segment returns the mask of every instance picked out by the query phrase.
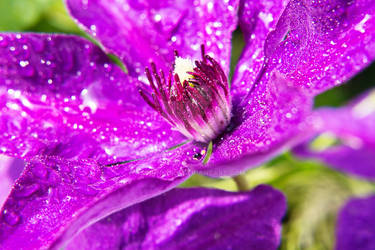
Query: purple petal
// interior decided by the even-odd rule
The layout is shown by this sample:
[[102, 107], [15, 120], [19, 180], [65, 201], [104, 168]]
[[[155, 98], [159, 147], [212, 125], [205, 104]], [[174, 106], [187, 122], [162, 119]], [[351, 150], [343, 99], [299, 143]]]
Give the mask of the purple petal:
[[[350, 6], [344, 5], [336, 1], [326, 2], [321, 4], [297, 1], [291, 1], [285, 9], [277, 24], [276, 29], [267, 35], [264, 52], [266, 61], [257, 77], [256, 82], [243, 92], [238, 89], [234, 92], [238, 94], [248, 92], [246, 96], [242, 96], [239, 104], [235, 99], [234, 119], [233, 130], [221, 138], [214, 149], [210, 162], [205, 167], [196, 167], [201, 173], [213, 176], [232, 175], [242, 171], [251, 165], [259, 164], [283, 150], [308, 137], [313, 132], [310, 128], [308, 116], [311, 109], [311, 93], [315, 94], [338, 83], [331, 79], [335, 77], [341, 81], [345, 80], [367, 65], [375, 56], [370, 47], [375, 45], [375, 33], [371, 32], [375, 26], [375, 20], [371, 14], [375, 11], [375, 6], [373, 2], [367, 4], [363, 1], [352, 1]], [[246, 73], [240, 78], [243, 82], [251, 84], [254, 77]]]
[[306, 158], [317, 159], [321, 161], [329, 166], [341, 171], [358, 176], [364, 178], [375, 180], [375, 152], [374, 148], [363, 148], [359, 150], [350, 146], [342, 145], [333, 147], [320, 152], [309, 151], [312, 150], [305, 145], [297, 146], [294, 151], [298, 156]]
[[239, 23], [245, 39], [245, 48], [243, 49], [241, 57], [237, 65], [233, 78], [231, 88], [234, 102], [238, 101], [237, 99], [246, 94], [250, 90], [262, 68], [264, 61], [264, 46], [268, 33], [274, 29], [288, 1], [259, 0], [257, 1], [246, 0], [241, 2], [239, 14]]
[[2, 205], [9, 193], [12, 185], [13, 183], [8, 174], [8, 170], [11, 164], [11, 158], [1, 155], [0, 156], [0, 206], [2, 206]]
[[157, 197], [121, 211], [106, 218], [86, 229], [71, 242], [68, 249], [118, 249], [122, 248], [137, 249], [249, 249], [267, 250], [276, 249], [280, 242], [281, 221], [286, 209], [286, 202], [284, 196], [278, 191], [268, 186], [259, 186], [252, 191], [244, 193], [230, 193], [225, 191], [199, 188], [185, 189], [175, 189]]
[[323, 108], [317, 111], [314, 121], [316, 133], [322, 133], [322, 137], [328, 137], [336, 140], [335, 145], [320, 149], [315, 149], [308, 143], [298, 146], [294, 151], [298, 156], [316, 159], [322, 161], [326, 164], [339, 170], [365, 178], [375, 179], [375, 132], [373, 128], [375, 127], [375, 91], [371, 91], [370, 93], [360, 98], [352, 104], [346, 107], [336, 109], [334, 108]]
[[338, 219], [336, 233], [336, 250], [350, 250], [354, 249], [359, 250], [371, 250], [375, 249], [375, 196], [371, 196], [367, 198], [353, 199], [348, 202], [340, 212]]
[[0, 207], [2, 206], [10, 192], [12, 186], [15, 181], [19, 176], [24, 166], [24, 162], [21, 160], [12, 158], [2, 155], [0, 155]]
[[371, 0], [342, 1], [340, 0], [308, 1], [303, 2], [295, 0], [290, 2], [278, 22], [276, 29], [268, 35], [265, 48], [265, 55], [269, 70], [278, 69], [286, 78], [307, 89], [313, 94], [317, 94], [327, 89], [338, 85], [346, 81], [371, 63], [375, 57], [375, 2]]
[[209, 54], [215, 55], [215, 59], [220, 63], [228, 74], [229, 69], [231, 45], [231, 33], [236, 28], [238, 0], [201, 2], [192, 0], [174, 1], [149, 1], [136, 2], [124, 0], [120, 1], [96, 0], [81, 1], [77, 0], [65, 0], [71, 14], [83, 28], [100, 41], [107, 52], [115, 54], [121, 58], [126, 65], [131, 75], [143, 75], [145, 67], [153, 60], [160, 69], [169, 70], [174, 62], [174, 50], [179, 51], [180, 56], [201, 59], [200, 45], [204, 43]]
[[87, 226], [107, 216], [112, 213], [166, 191], [182, 182], [192, 173], [180, 164], [185, 155], [180, 156], [176, 155], [179, 150], [166, 152], [147, 159], [119, 165], [107, 166], [99, 165], [91, 160], [81, 160], [77, 161], [67, 160], [57, 157], [50, 157], [42, 156], [34, 158], [27, 166], [21, 177], [17, 181], [8, 199], [3, 208], [0, 219], [0, 245], [5, 245], [12, 249], [45, 249], [62, 245], [78, 232]]
[[105, 163], [138, 158], [148, 153], [162, 150], [175, 145], [184, 140], [178, 132], [174, 132], [169, 125], [155, 112], [148, 107], [135, 88], [136, 80], [126, 75], [115, 65], [108, 58], [100, 49], [91, 43], [79, 37], [59, 35], [15, 34], [1, 34], [0, 42], [0, 152], [13, 156], [29, 158], [37, 154], [47, 154], [58, 155], [69, 158], [88, 157], [93, 157]]
[[262, 163], [284, 150], [298, 142], [305, 140], [307, 135], [306, 131], [309, 125], [307, 122], [311, 111], [312, 100], [306, 96], [300, 88], [294, 86], [275, 72], [269, 79], [265, 79], [254, 87], [246, 107], [233, 112], [238, 115], [233, 117], [234, 123], [234, 128], [217, 141], [214, 147], [212, 155], [209, 161], [206, 165], [195, 167], [200, 173], [214, 177], [219, 176], [235, 175], [249, 168]]

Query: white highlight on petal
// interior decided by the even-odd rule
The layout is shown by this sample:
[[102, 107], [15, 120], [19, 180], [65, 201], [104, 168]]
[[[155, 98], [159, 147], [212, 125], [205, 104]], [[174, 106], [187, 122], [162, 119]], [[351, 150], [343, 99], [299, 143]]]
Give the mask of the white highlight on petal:
[[375, 91], [372, 91], [368, 96], [356, 105], [355, 106], [352, 111], [354, 116], [358, 118], [363, 118], [375, 112]]
[[88, 107], [90, 108], [92, 113], [95, 113], [98, 107], [98, 104], [92, 89], [90, 85], [90, 87], [86, 89], [83, 89], [80, 95], [81, 98], [83, 102], [82, 103], [83, 107]]
[[357, 24], [355, 25], [354, 29], [362, 33], [364, 33], [365, 32], [364, 25], [371, 17], [371, 15], [367, 14], [366, 14], [364, 18]]
[[260, 12], [258, 16], [263, 22], [266, 28], [269, 28], [269, 24], [274, 20], [272, 14], [270, 13], [266, 14], [268, 13]]
[[193, 72], [194, 68], [194, 64], [192, 60], [187, 58], [177, 57], [176, 56], [175, 61], [174, 74], [178, 74], [179, 77], [182, 84], [185, 80], [188, 80], [193, 77], [188, 73], [186, 72]]
[[310, 143], [310, 149], [314, 152], [320, 152], [328, 149], [336, 144], [338, 144], [339, 140], [336, 135], [330, 132], [324, 132], [316, 138]]

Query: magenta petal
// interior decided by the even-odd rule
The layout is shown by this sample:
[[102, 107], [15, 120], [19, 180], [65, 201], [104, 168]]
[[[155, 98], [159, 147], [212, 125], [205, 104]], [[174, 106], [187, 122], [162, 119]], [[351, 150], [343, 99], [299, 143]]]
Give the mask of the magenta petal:
[[0, 207], [2, 206], [5, 201], [11, 190], [11, 188], [15, 181], [19, 176], [24, 167], [24, 163], [22, 160], [18, 159], [11, 158], [3, 155], [0, 155]]
[[12, 159], [8, 157], [1, 155], [0, 156], [0, 205], [1, 207], [4, 201], [5, 201], [7, 197], [10, 192], [13, 181], [10, 177], [8, 171], [11, 165]]
[[252, 87], [261, 69], [264, 62], [264, 49], [265, 43], [268, 33], [274, 29], [288, 1], [260, 0], [256, 1], [250, 0], [241, 1], [239, 16], [239, 23], [245, 39], [245, 47], [242, 52], [241, 57], [237, 65], [233, 78], [231, 88], [234, 102], [238, 102], [237, 98], [247, 95], [246, 94]]
[[86, 229], [71, 242], [67, 249], [118, 249], [122, 248], [129, 249], [247, 249], [268, 250], [277, 249], [280, 242], [281, 221], [286, 209], [286, 202], [284, 196], [278, 191], [268, 186], [259, 186], [250, 192], [234, 193], [217, 190], [200, 188], [184, 189], [175, 189], [157, 197], [121, 211], [106, 218]]
[[237, 10], [238, 0], [201, 2], [192, 0], [174, 1], [141, 1], [90, 0], [86, 1], [74, 0], [65, 0], [71, 14], [83, 28], [100, 41], [107, 52], [115, 54], [121, 58], [126, 65], [131, 75], [143, 75], [145, 67], [149, 65], [151, 61], [155, 62], [159, 68], [166, 70], [170, 69], [174, 60], [174, 50], [178, 50], [181, 56], [201, 59], [200, 45], [205, 43], [208, 53], [215, 55], [216, 60], [221, 63], [225, 70], [229, 70], [231, 43], [231, 34], [237, 24]]
[[176, 155], [176, 151], [170, 151], [148, 159], [115, 166], [102, 166], [91, 160], [68, 161], [57, 157], [37, 157], [28, 164], [23, 174], [18, 180], [2, 210], [0, 221], [0, 245], [5, 245], [12, 249], [45, 249], [62, 245], [68, 240], [85, 227], [112, 213], [166, 191], [180, 183], [190, 175], [190, 171], [180, 164], [184, 155]]
[[338, 85], [346, 81], [368, 65], [375, 59], [375, 2], [370, 0], [340, 1], [342, 0], [302, 1], [293, 0], [289, 3], [279, 21], [275, 30], [268, 35], [265, 48], [265, 53], [270, 69], [276, 68], [290, 80], [308, 89], [310, 93], [317, 94], [327, 89]]
[[269, 79], [266, 78], [255, 86], [246, 104], [246, 106], [236, 112], [238, 115], [233, 118], [235, 124], [239, 124], [221, 138], [215, 144], [210, 160], [206, 165], [195, 167], [200, 173], [214, 177], [230, 175], [235, 175], [249, 168], [260, 164], [296, 143], [306, 139], [307, 133], [305, 132], [308, 126], [307, 121], [311, 111], [312, 102], [299, 87], [295, 87], [278, 73], [274, 73]]
[[373, 90], [346, 107], [338, 108], [323, 108], [318, 110], [314, 117], [314, 125], [315, 133], [325, 136], [333, 137], [337, 141], [334, 145], [321, 149], [315, 149], [308, 143], [297, 146], [294, 151], [298, 156], [308, 158], [317, 159], [334, 168], [358, 176], [375, 180], [375, 130], [373, 129], [375, 126], [375, 91]]
[[105, 163], [138, 158], [148, 153], [162, 150], [175, 145], [184, 140], [180, 134], [171, 130], [171, 128], [155, 111], [148, 107], [135, 88], [136, 80], [123, 73], [120, 68], [113, 64], [101, 50], [90, 42], [79, 37], [62, 35], [18, 34], [1, 34], [0, 39], [0, 146], [0, 152], [13, 156], [29, 158], [37, 154], [47, 154], [58, 155], [69, 158], [92, 157]]
[[342, 145], [333, 147], [320, 152], [316, 152], [312, 151], [307, 145], [300, 145], [293, 150], [300, 157], [320, 160], [329, 166], [341, 171], [358, 176], [363, 178], [375, 180], [375, 148], [363, 148], [359, 150], [350, 146]]
[[371, 250], [375, 249], [375, 196], [371, 196], [367, 198], [359, 198], [350, 200], [342, 209], [339, 214], [337, 225], [336, 234], [336, 250]]

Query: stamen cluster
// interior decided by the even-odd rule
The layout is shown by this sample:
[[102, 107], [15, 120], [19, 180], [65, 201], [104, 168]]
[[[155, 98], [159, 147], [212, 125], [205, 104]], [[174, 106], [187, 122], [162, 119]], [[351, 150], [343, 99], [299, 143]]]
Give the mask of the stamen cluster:
[[[191, 77], [181, 82], [179, 75], [171, 70], [166, 78], [162, 69], [158, 73], [154, 63], [151, 63], [151, 70], [146, 67], [146, 75], [152, 89], [152, 94], [144, 89], [140, 89], [140, 93], [146, 102], [169, 122], [174, 128], [178, 130], [187, 137], [196, 141], [207, 143], [217, 137], [226, 127], [229, 123], [231, 118], [231, 100], [227, 77], [219, 64], [211, 57], [205, 54], [203, 45], [202, 48], [202, 61], [195, 61], [195, 66], [191, 72], [187, 72]], [[177, 58], [179, 53], [175, 52]]]

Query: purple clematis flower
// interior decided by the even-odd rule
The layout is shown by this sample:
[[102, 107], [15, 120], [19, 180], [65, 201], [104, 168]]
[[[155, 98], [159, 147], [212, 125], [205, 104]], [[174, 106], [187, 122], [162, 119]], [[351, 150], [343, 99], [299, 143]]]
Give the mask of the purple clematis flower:
[[[374, 58], [375, 34], [375, 4], [369, 0], [344, 2], [336, 0], [319, 2], [311, 1], [189, 1], [80, 1], [66, 0], [67, 6], [76, 21], [100, 42], [105, 52], [116, 54], [126, 66], [128, 74], [124, 74], [98, 47], [80, 37], [61, 35], [21, 34], [1, 34], [0, 43], [0, 130], [0, 149], [4, 154], [25, 159], [28, 163], [3, 207], [1, 216], [0, 240], [2, 244], [20, 249], [58, 247], [90, 225], [109, 215], [171, 189], [196, 172], [212, 176], [234, 175], [268, 159], [282, 150], [305, 139], [313, 96], [343, 82], [368, 65]], [[231, 35], [238, 21], [244, 33], [246, 44], [229, 89], [228, 80]], [[186, 190], [187, 200], [195, 195]], [[203, 54], [199, 49], [203, 43], [205, 50]], [[132, 239], [131, 243], [140, 244], [137, 239]], [[133, 212], [125, 210], [124, 215]]]
[[[294, 151], [299, 156], [308, 158], [317, 159], [334, 168], [341, 171], [374, 181], [375, 179], [375, 135], [374, 131], [375, 123], [375, 90], [372, 90], [348, 105], [340, 108], [322, 108], [316, 111], [314, 118], [315, 129], [316, 133], [320, 135], [315, 139], [315, 143], [323, 140], [332, 144], [329, 147], [321, 148], [314, 147], [315, 144], [305, 143], [296, 147]], [[353, 249], [366, 250], [375, 249], [375, 194], [369, 197], [352, 199], [341, 209], [338, 218], [336, 233], [336, 249], [341, 250]]]

